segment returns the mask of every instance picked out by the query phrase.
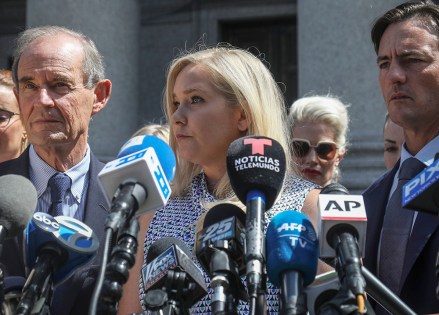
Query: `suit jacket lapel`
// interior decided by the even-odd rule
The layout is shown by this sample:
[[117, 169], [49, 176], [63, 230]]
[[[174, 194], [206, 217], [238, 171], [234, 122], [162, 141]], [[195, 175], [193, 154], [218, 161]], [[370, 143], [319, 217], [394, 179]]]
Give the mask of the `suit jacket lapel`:
[[390, 190], [392, 186], [394, 176], [399, 166], [398, 162], [393, 169], [387, 172], [363, 193], [367, 215], [367, 223], [366, 246], [365, 253], [363, 254], [364, 258], [364, 264], [371, 272], [376, 273], [377, 269], [377, 258], [383, 221], [384, 216]]
[[107, 199], [99, 185], [98, 182], [97, 176], [101, 169], [103, 168], [104, 164], [98, 161], [91, 152], [90, 173], [90, 178], [88, 190], [84, 216], [84, 223], [88, 225], [97, 235], [101, 240], [104, 234], [104, 221], [108, 214], [109, 210], [109, 205]]
[[439, 227], [439, 223], [438, 218], [430, 214], [418, 212], [412, 232], [407, 245], [406, 255], [404, 261], [403, 272], [402, 270], [401, 287], [404, 284], [406, 279], [416, 260], [420, 254], [423, 250], [426, 244], [433, 233]]

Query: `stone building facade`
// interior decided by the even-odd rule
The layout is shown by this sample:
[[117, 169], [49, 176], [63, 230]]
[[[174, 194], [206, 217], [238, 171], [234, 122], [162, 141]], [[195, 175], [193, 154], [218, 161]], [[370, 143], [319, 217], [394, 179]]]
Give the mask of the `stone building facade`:
[[288, 104], [305, 95], [330, 93], [339, 96], [343, 102], [351, 104], [349, 109], [351, 117], [348, 154], [341, 164], [342, 182], [353, 193], [359, 193], [384, 171], [382, 152], [382, 128], [385, 111], [377, 80], [376, 58], [370, 39], [370, 28], [374, 18], [402, 1], [388, 0], [334, 0], [330, 1], [318, 0], [64, 0], [1, 0], [0, 5], [0, 68], [10, 67], [13, 42], [17, 34], [26, 27], [51, 24], [62, 25], [80, 31], [92, 37], [105, 57], [108, 78], [112, 80], [114, 88], [112, 97], [106, 109], [94, 118], [90, 134], [90, 141], [94, 152], [104, 161], [113, 159], [124, 142], [144, 123], [161, 121], [163, 117], [161, 102], [167, 65], [182, 49], [191, 48], [197, 43], [213, 45], [219, 42], [227, 42], [263, 54], [278, 82], [282, 82]]

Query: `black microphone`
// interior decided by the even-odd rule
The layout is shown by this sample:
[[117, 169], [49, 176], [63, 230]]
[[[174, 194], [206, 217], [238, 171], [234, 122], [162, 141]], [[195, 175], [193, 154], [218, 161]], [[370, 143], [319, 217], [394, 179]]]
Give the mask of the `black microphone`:
[[[137, 248], [137, 242], [136, 238], [138, 226], [133, 220], [137, 220], [138, 216], [161, 208], [165, 205], [171, 194], [170, 182], [174, 175], [176, 159], [173, 151], [165, 141], [153, 136], [138, 136], [128, 140], [121, 150], [117, 159], [107, 163], [98, 175], [98, 182], [111, 203], [110, 212], [105, 221], [105, 236], [103, 250], [103, 258], [99, 274], [93, 294], [89, 310], [89, 315], [116, 313], [118, 301], [122, 294], [122, 285], [128, 280], [129, 270], [133, 265], [135, 260], [135, 248]], [[113, 239], [122, 227], [121, 235], [124, 239], [117, 239], [118, 248], [114, 249], [109, 266], [110, 270], [106, 272], [108, 259], [114, 243]]]
[[426, 168], [403, 186], [402, 197], [402, 205], [407, 208], [414, 209], [434, 215], [439, 215], [439, 159], [436, 159], [430, 166]]
[[[36, 207], [37, 201], [37, 193], [35, 188], [31, 182], [23, 176], [10, 174], [12, 175], [5, 175], [0, 177], [0, 256], [1, 256], [4, 241], [15, 237], [22, 233], [31, 219], [33, 213]], [[1, 265], [0, 268], [0, 305], [2, 305], [5, 298], [4, 294], [6, 289], [4, 283], [4, 273]]]
[[[365, 245], [367, 217], [364, 207], [364, 201], [362, 196], [354, 195], [347, 195], [348, 191], [343, 185], [333, 183], [323, 188], [319, 196], [319, 230], [321, 235], [320, 242], [320, 257], [338, 257], [343, 254], [336, 262], [337, 267], [347, 263], [351, 266], [343, 270], [337, 269], [341, 284], [343, 286], [343, 279], [350, 278], [346, 284], [353, 293], [364, 290], [364, 284], [368, 295], [392, 313], [395, 314], [413, 315], [415, 313], [389, 289], [382, 284], [374, 275], [363, 266], [360, 265], [359, 258], [364, 251]], [[344, 240], [345, 244], [340, 247], [340, 240]], [[362, 277], [357, 273], [360, 269]], [[338, 236], [341, 234], [348, 234], [341, 237]]]
[[6, 315], [14, 315], [21, 297], [23, 287], [24, 287], [26, 280], [24, 277], [18, 276], [7, 276], [5, 279], [5, 287], [4, 292], [5, 294], [4, 301], [1, 305], [1, 314]]
[[172, 237], [160, 238], [152, 244], [149, 249], [146, 260], [147, 265], [142, 268], [142, 277], [144, 285], [145, 299], [145, 305], [156, 305], [157, 294], [148, 295], [149, 292], [157, 293], [155, 290], [160, 290], [167, 294], [167, 301], [163, 301], [162, 307], [174, 309], [185, 314], [189, 314], [188, 309], [207, 294], [206, 284], [202, 273], [192, 260], [192, 256], [186, 245], [179, 239]]
[[245, 289], [240, 277], [245, 274], [245, 266], [243, 258], [245, 238], [245, 230], [242, 222], [245, 221], [245, 212], [237, 206], [229, 203], [223, 203], [213, 207], [206, 213], [201, 230], [196, 231], [196, 255], [198, 259], [211, 278], [210, 284], [213, 290], [211, 301], [211, 312], [214, 314], [237, 314], [237, 306], [239, 300], [248, 300]]
[[266, 289], [262, 287], [264, 282], [262, 278], [265, 277], [264, 271], [265, 263], [265, 246], [263, 226], [264, 211], [272, 207], [282, 187], [285, 176], [286, 166], [286, 160], [285, 153], [281, 145], [276, 141], [267, 137], [257, 136], [246, 136], [238, 139], [232, 142], [228, 150], [227, 157], [227, 171], [232, 188], [242, 203], [246, 204], [247, 208], [246, 227], [246, 249], [245, 253], [247, 289], [251, 300], [251, 305], [256, 303], [257, 297], [263, 295]]
[[31, 182], [25, 177], [18, 175], [5, 175], [0, 177], [0, 244], [6, 239], [14, 237], [22, 233], [30, 221], [35, 210], [37, 202], [37, 193], [35, 188]]
[[26, 283], [23, 289], [23, 293], [17, 308], [16, 314], [24, 315], [29, 314], [33, 311], [34, 307], [42, 307], [46, 308], [46, 299], [54, 287], [65, 281], [79, 268], [90, 262], [95, 256], [99, 246], [99, 241], [97, 236], [89, 227], [79, 220], [66, 216], [53, 217], [46, 213], [36, 212], [26, 229], [25, 240], [25, 254], [26, 268], [30, 272]]
[[[336, 268], [338, 268], [339, 274], [343, 276], [349, 289], [356, 295], [364, 295], [364, 291], [366, 284], [361, 269], [361, 257], [360, 253], [364, 252], [365, 235], [365, 231], [367, 219], [364, 204], [363, 197], [350, 195], [345, 187], [337, 183], [332, 183], [322, 189], [319, 198], [319, 218], [320, 230], [322, 234], [320, 257], [336, 257]], [[359, 245], [361, 243], [361, 252]]]
[[307, 308], [310, 315], [314, 315], [319, 314], [319, 310], [324, 304], [328, 302], [336, 296], [340, 289], [340, 283], [338, 275], [333, 269], [332, 271], [317, 275], [312, 283], [307, 287], [305, 289]]

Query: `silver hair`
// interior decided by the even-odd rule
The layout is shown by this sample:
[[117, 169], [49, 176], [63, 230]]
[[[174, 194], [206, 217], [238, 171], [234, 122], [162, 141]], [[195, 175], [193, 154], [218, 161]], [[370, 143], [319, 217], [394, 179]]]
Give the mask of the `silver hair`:
[[22, 54], [27, 47], [34, 41], [39, 38], [61, 34], [67, 34], [79, 40], [82, 44], [84, 53], [83, 70], [85, 80], [84, 84], [86, 88], [91, 88], [98, 82], [105, 79], [105, 72], [103, 58], [99, 52], [94, 42], [88, 37], [80, 32], [74, 31], [64, 27], [58, 26], [41, 26], [28, 29], [19, 34], [16, 43], [16, 47], [13, 54], [14, 58], [12, 68], [14, 84], [18, 87], [18, 65]]

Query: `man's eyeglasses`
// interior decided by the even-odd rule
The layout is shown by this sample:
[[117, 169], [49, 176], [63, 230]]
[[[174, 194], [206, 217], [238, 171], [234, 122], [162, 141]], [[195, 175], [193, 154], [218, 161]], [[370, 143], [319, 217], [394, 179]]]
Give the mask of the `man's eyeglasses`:
[[0, 109], [0, 128], [2, 128], [8, 126], [12, 117], [15, 115], [19, 115], [19, 113], [15, 113], [4, 109]]
[[309, 152], [311, 148], [314, 148], [319, 158], [325, 160], [330, 160], [334, 158], [337, 150], [337, 146], [334, 142], [326, 141], [321, 141], [317, 143], [314, 147], [309, 141], [305, 139], [293, 138], [292, 141], [293, 151], [293, 155], [300, 158], [305, 157]]

